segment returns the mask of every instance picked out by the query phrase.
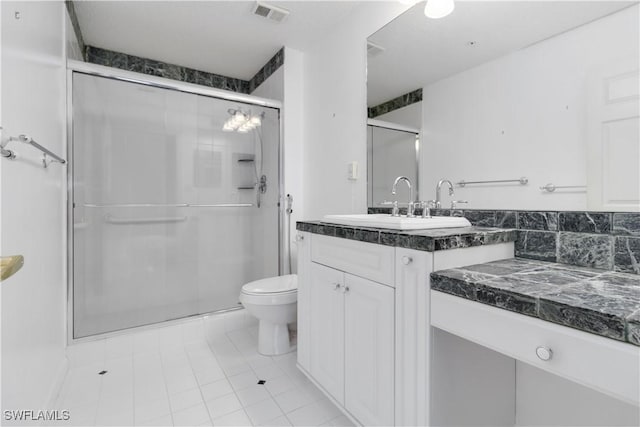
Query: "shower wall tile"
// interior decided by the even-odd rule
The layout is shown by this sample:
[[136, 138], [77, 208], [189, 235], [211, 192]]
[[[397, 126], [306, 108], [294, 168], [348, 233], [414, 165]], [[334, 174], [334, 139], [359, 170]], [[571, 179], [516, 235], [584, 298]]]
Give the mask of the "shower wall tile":
[[134, 72], [143, 73], [145, 72], [145, 60], [142, 58], [130, 56], [127, 59], [127, 65], [126, 70]]
[[183, 81], [194, 84], [197, 84], [197, 71], [193, 69], [189, 68], [185, 68], [183, 72]]
[[277, 70], [284, 62], [284, 48], [280, 49], [250, 81], [229, 77], [155, 60], [122, 53], [87, 45], [84, 49], [86, 61], [91, 63], [170, 79], [235, 92], [249, 94]]
[[120, 53], [116, 52], [112, 52], [110, 59], [111, 63], [110, 66], [121, 69], [127, 69], [128, 65], [127, 66], [128, 60], [127, 55]]
[[93, 63], [98, 65], [111, 66], [111, 52], [103, 49], [92, 48], [91, 46], [86, 46], [86, 51], [85, 55], [87, 62]]
[[421, 102], [423, 97], [422, 88], [416, 90], [402, 95], [378, 105], [368, 108], [368, 118], [374, 118], [376, 117], [418, 102]]

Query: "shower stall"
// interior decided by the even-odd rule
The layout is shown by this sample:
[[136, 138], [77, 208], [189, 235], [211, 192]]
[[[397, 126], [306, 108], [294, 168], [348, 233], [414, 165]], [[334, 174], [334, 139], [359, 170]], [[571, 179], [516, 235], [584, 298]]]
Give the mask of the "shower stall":
[[242, 285], [250, 281], [279, 274], [281, 266], [280, 147], [279, 104], [250, 97], [178, 86], [170, 86], [111, 75], [76, 70], [70, 72], [71, 118], [69, 142], [69, 264], [71, 336], [75, 339], [217, 311], [239, 308], [238, 296]]

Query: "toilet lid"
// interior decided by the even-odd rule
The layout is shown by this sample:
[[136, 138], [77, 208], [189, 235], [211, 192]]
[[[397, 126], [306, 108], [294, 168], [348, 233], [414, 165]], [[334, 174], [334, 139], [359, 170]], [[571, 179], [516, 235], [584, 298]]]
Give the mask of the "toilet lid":
[[242, 288], [242, 292], [253, 294], [267, 294], [291, 292], [297, 291], [297, 275], [294, 274], [288, 275], [272, 277], [255, 281], [245, 284]]

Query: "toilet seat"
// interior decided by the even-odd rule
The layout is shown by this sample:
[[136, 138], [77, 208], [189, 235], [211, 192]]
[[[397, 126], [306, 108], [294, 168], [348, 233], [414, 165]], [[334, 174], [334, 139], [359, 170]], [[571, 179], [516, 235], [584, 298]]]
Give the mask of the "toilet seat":
[[248, 295], [280, 295], [297, 293], [297, 275], [293, 274], [288, 275], [279, 276], [262, 279], [245, 284], [242, 288], [242, 293]]

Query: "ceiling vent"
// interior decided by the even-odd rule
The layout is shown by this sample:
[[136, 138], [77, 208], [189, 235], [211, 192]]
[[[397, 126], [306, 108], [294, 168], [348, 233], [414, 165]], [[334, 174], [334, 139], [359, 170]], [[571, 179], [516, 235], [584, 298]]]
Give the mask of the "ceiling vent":
[[286, 19], [290, 12], [288, 10], [270, 5], [262, 2], [256, 2], [253, 11], [254, 14], [267, 19], [277, 22], [282, 22]]
[[370, 57], [376, 56], [385, 51], [385, 48], [369, 41], [367, 43], [367, 56]]

